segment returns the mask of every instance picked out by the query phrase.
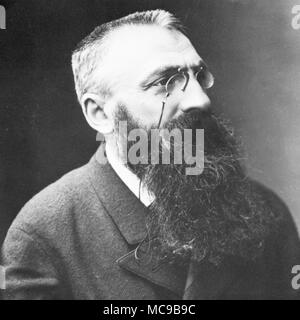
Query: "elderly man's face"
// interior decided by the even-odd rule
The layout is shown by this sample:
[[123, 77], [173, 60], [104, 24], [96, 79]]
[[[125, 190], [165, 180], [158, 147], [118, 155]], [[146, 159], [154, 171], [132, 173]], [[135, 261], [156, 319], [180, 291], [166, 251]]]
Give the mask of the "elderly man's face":
[[114, 33], [108, 44], [108, 50], [105, 56], [104, 67], [101, 68], [101, 72], [112, 92], [112, 98], [115, 103], [109, 105], [105, 111], [109, 116], [113, 118], [113, 114], [117, 105], [123, 104], [137, 121], [145, 127], [149, 128], [154, 125], [158, 124], [161, 112], [162, 102], [165, 99], [166, 93], [164, 85], [150, 85], [154, 83], [164, 84], [166, 81], [179, 67], [186, 68], [189, 74], [189, 81], [187, 86], [184, 91], [179, 90], [171, 94], [167, 99], [161, 123], [162, 125], [173, 118], [177, 117], [184, 112], [197, 108], [205, 109], [209, 107], [210, 101], [206, 93], [197, 80], [195, 76], [197, 69], [203, 62], [189, 40], [182, 33], [154, 26], [133, 26], [121, 28]]

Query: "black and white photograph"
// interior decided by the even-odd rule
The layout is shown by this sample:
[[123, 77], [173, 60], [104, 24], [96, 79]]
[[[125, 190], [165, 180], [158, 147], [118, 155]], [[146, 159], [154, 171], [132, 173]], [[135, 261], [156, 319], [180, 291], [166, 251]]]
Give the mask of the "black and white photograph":
[[7, 0], [0, 2], [0, 291], [2, 300], [140, 300], [158, 300], [156, 306], [143, 310], [138, 307], [118, 307], [112, 304], [102, 310], [102, 316], [126, 315], [131, 318], [145, 314], [197, 314], [190, 301], [175, 308], [158, 304], [165, 300], [300, 300], [300, 4], [297, 0]]

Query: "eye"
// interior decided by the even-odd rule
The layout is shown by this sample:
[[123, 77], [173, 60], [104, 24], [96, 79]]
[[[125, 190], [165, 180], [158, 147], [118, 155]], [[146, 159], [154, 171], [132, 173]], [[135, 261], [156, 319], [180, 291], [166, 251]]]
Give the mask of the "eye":
[[214, 83], [214, 78], [213, 76], [208, 70], [205, 66], [201, 66], [195, 73], [195, 76], [200, 85], [205, 89], [208, 89], [212, 87]]
[[165, 86], [167, 83], [170, 77], [165, 77], [161, 78], [155, 81], [152, 85], [155, 86]]
[[195, 72], [195, 76], [200, 84], [202, 83], [204, 78], [205, 78], [205, 74], [206, 74], [204, 66], [202, 66]]

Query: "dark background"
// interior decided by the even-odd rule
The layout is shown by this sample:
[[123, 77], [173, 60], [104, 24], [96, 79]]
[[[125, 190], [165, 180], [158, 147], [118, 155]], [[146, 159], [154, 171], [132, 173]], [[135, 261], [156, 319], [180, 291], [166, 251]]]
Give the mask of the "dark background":
[[87, 162], [97, 147], [96, 134], [86, 124], [76, 99], [70, 62], [71, 51], [79, 41], [97, 25], [138, 10], [161, 8], [173, 12], [187, 25], [190, 38], [201, 55], [210, 66], [216, 78], [215, 86], [210, 92], [215, 111], [223, 113], [232, 121], [238, 133], [243, 137], [248, 155], [247, 164], [251, 175], [276, 191], [288, 205], [300, 227], [300, 149], [300, 110], [300, 61], [300, 30], [294, 30], [291, 25], [292, 18], [291, 9], [300, 1], [284, 0], [160, 0], [127, 1], [121, 0], [36, 0], [16, 1], [0, 1], [7, 8], [7, 30], [0, 30], [0, 234], [0, 244], [13, 219], [21, 208], [33, 195], [65, 173]]

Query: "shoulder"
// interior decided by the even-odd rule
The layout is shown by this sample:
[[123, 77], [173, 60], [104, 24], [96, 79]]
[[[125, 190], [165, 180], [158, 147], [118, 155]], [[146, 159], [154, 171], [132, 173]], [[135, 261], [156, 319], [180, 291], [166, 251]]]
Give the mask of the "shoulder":
[[88, 164], [69, 172], [53, 183], [49, 185], [37, 194], [25, 204], [15, 219], [10, 229], [16, 229], [23, 230], [29, 233], [42, 233], [49, 232], [53, 234], [69, 224], [80, 207], [80, 211], [84, 213], [84, 210], [88, 210], [87, 206], [92, 205], [95, 201], [95, 194], [89, 178], [90, 170], [90, 162]]
[[261, 198], [269, 207], [274, 214], [278, 217], [280, 217], [278, 228], [278, 232], [276, 238], [276, 242], [281, 242], [281, 248], [290, 246], [295, 246], [295, 252], [300, 252], [299, 232], [293, 217], [288, 207], [285, 203], [274, 191], [262, 184], [256, 181], [252, 181], [254, 189], [260, 194]]
[[267, 203], [271, 208], [277, 212], [282, 212], [282, 215], [286, 217], [286, 218], [290, 216], [291, 215], [289, 210], [287, 206], [281, 198], [272, 190], [258, 181], [252, 180], [252, 186], [255, 191], [261, 196], [263, 201]]

